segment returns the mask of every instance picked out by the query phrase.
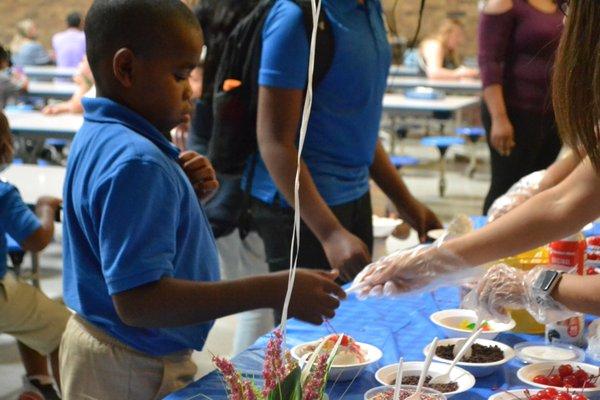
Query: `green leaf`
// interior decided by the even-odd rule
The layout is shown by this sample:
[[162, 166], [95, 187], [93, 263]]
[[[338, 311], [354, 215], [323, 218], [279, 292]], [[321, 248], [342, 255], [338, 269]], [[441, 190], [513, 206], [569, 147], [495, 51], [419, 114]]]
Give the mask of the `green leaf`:
[[301, 371], [299, 367], [297, 367], [285, 378], [283, 382], [278, 383], [276, 387], [272, 390], [267, 399], [268, 400], [302, 400], [302, 391], [300, 381], [301, 375]]

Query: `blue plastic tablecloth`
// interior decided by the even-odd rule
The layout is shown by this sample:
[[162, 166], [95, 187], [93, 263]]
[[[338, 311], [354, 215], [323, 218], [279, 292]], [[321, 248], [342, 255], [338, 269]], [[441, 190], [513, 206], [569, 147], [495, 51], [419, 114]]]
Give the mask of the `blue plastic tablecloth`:
[[[379, 385], [373, 376], [376, 370], [383, 366], [397, 362], [401, 355], [407, 361], [419, 361], [425, 359], [421, 351], [435, 336], [444, 337], [443, 332], [429, 320], [429, 315], [438, 310], [456, 308], [459, 303], [459, 290], [455, 288], [446, 288], [433, 293], [394, 299], [370, 299], [366, 301], [360, 301], [353, 296], [343, 303], [331, 324], [336, 331], [349, 334], [359, 341], [375, 345], [383, 351], [383, 359], [363, 371], [354, 382], [339, 382], [334, 385], [330, 383], [327, 392], [331, 400], [362, 400], [365, 392], [369, 389]], [[469, 391], [452, 398], [458, 400], [485, 400], [495, 391], [524, 387], [516, 377], [516, 371], [522, 364], [515, 358], [501, 370], [487, 377], [478, 379], [475, 387]], [[221, 400], [228, 399], [220, 375], [213, 372], [182, 390], [167, 397], [168, 400], [209, 399]], [[268, 336], [264, 336], [233, 360], [245, 377], [260, 377], [264, 350]], [[317, 339], [329, 333], [327, 326], [316, 327], [293, 320], [288, 324], [288, 344], [290, 348], [303, 342]], [[533, 340], [540, 341], [542, 336], [516, 334], [502, 334], [496, 339], [511, 346], [520, 342]]]

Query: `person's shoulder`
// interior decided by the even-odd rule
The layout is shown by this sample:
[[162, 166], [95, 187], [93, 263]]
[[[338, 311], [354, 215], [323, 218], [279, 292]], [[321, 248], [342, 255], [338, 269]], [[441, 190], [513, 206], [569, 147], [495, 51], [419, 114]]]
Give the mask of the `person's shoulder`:
[[295, 1], [291, 0], [277, 0], [273, 6], [269, 14], [268, 22], [273, 22], [277, 20], [283, 21], [287, 23], [303, 23], [303, 12], [299, 5]]
[[485, 3], [483, 9], [483, 13], [493, 15], [503, 14], [513, 9], [514, 5], [513, 0], [490, 0]]
[[20, 196], [17, 188], [8, 182], [2, 179], [0, 179], [0, 201], [4, 207], [5, 206], [6, 206], [5, 202]]

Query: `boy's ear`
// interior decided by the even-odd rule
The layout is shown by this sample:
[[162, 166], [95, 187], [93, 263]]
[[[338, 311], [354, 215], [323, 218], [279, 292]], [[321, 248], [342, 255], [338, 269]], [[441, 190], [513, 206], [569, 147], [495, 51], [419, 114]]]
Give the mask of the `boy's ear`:
[[132, 86], [133, 80], [133, 66], [135, 59], [135, 55], [130, 49], [126, 48], [120, 48], [115, 54], [113, 58], [113, 72], [115, 77], [124, 87], [128, 88]]

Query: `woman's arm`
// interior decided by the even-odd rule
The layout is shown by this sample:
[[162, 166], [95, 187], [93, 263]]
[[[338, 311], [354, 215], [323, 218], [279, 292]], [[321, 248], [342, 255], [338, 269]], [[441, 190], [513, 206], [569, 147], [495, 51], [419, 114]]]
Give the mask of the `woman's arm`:
[[462, 67], [455, 69], [444, 68], [443, 64], [444, 58], [444, 49], [441, 43], [436, 40], [426, 40], [421, 45], [420, 51], [425, 63], [427, 77], [431, 79], [458, 79], [469, 76], [472, 76], [471, 70], [467, 70], [466, 68]]
[[480, 51], [478, 57], [483, 86], [483, 97], [491, 116], [492, 121], [491, 144], [501, 155], [508, 156], [515, 145], [514, 138], [514, 129], [508, 117], [503, 91], [504, 65], [509, 47], [511, 35], [514, 25], [514, 18], [511, 12], [512, 6], [512, 0], [490, 0], [486, 4], [480, 19], [478, 38]]
[[577, 167], [581, 162], [581, 156], [570, 148], [565, 156], [556, 161], [547, 169], [546, 173], [540, 182], [539, 189], [537, 189], [541, 192], [557, 185], [569, 176]]
[[470, 265], [478, 265], [522, 252], [567, 236], [579, 230], [587, 223], [600, 216], [600, 204], [597, 200], [600, 195], [600, 178], [587, 159], [566, 179], [558, 185], [535, 196], [521, 206], [497, 221], [473, 233], [446, 243], [443, 247], [462, 258]]

